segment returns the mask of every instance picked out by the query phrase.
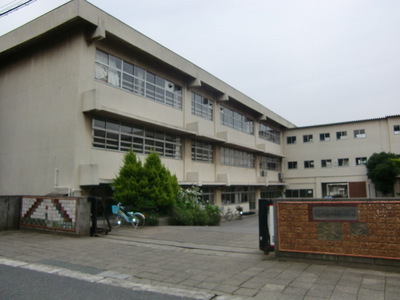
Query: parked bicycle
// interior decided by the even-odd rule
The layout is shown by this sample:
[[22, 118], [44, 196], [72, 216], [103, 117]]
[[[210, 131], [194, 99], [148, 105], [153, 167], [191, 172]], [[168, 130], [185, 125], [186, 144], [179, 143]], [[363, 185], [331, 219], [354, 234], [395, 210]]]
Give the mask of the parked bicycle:
[[225, 220], [230, 221], [232, 220], [233, 216], [233, 214], [230, 208], [228, 207], [226, 214], [224, 211], [224, 207], [222, 207], [220, 208], [220, 212], [221, 218], [222, 216]]
[[243, 211], [243, 207], [242, 207], [239, 205], [237, 206], [236, 207], [235, 215], [237, 219], [242, 219], [244, 213]]
[[145, 222], [145, 215], [139, 212], [125, 212], [124, 209], [125, 209], [121, 204], [121, 203], [116, 204], [118, 205], [112, 205], [112, 213], [114, 214], [114, 218], [112, 222], [113, 227], [118, 227], [124, 223], [127, 223], [132, 225], [135, 229], [139, 227], [140, 228], [144, 226]]

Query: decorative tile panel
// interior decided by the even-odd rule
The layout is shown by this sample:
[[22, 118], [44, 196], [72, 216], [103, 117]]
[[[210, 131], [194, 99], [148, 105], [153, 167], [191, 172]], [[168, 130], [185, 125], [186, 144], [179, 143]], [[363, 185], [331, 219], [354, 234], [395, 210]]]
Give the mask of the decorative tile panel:
[[76, 227], [77, 199], [54, 198], [32, 197], [23, 197], [22, 201], [21, 218], [21, 225], [26, 226], [39, 227], [71, 231], [75, 231]]

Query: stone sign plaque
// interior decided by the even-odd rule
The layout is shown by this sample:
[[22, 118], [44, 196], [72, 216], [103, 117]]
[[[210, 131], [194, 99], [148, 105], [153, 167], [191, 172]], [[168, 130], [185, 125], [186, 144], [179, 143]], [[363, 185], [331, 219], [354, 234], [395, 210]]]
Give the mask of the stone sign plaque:
[[311, 207], [311, 219], [314, 221], [358, 221], [358, 210], [357, 206], [343, 205], [316, 205]]

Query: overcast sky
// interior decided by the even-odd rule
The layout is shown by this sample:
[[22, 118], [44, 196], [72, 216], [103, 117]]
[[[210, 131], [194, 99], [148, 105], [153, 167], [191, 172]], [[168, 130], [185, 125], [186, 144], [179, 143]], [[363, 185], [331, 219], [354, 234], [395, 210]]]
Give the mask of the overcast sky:
[[[400, 0], [200, 0], [111, 0], [89, 0], [95, 5], [137, 30], [212, 74], [298, 126], [304, 126], [383, 117], [389, 115], [400, 114]], [[64, 0], [37, 0], [31, 4], [0, 18], [0, 35], [68, 1]], [[10, 0], [0, 0], [0, 12], [12, 4], [24, 1]]]

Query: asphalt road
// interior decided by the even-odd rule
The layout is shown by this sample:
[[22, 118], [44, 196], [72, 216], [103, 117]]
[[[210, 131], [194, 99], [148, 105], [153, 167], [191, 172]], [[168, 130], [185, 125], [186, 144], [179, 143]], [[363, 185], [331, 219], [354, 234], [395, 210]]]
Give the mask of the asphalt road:
[[192, 298], [174, 296], [145, 291], [134, 291], [131, 289], [119, 287], [98, 283], [94, 283], [63, 276], [34, 271], [17, 267], [13, 267], [0, 264], [0, 299], [5, 300], [17, 299], [20, 300], [33, 300], [38, 299], [42, 300], [53, 299], [61, 300], [72, 299], [98, 300], [105, 299], [109, 300], [116, 299], [153, 300], [159, 299], [168, 300], [187, 300]]

